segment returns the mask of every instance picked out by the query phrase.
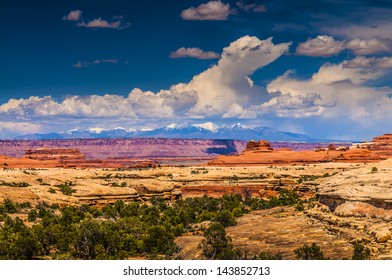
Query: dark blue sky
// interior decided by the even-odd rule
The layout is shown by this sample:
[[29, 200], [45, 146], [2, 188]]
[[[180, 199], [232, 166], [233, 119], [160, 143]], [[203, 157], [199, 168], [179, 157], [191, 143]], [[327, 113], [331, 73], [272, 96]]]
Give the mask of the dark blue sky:
[[[182, 120], [202, 122], [211, 120], [221, 124], [239, 120], [254, 126], [267, 125], [320, 137], [361, 138], [377, 133], [388, 132], [376, 112], [377, 103], [388, 104], [391, 83], [388, 60], [391, 52], [392, 1], [310, 1], [305, 0], [291, 1], [182, 1], [178, 0], [164, 1], [16, 1], [2, 1], [0, 12], [0, 132], [0, 139], [35, 130], [46, 132], [58, 128], [65, 129], [94, 126], [152, 127]], [[216, 92], [218, 85], [208, 86], [211, 77], [201, 79], [180, 90], [172, 91], [170, 98], [177, 100], [175, 105], [164, 96], [150, 105], [167, 108], [164, 114], [147, 117], [136, 109], [149, 103], [142, 100], [98, 100], [104, 103], [116, 102], [128, 104], [124, 107], [109, 104], [113, 110], [130, 110], [129, 114], [116, 114], [105, 116], [106, 107], [86, 100], [94, 96], [102, 97], [106, 94], [126, 98], [134, 88], [157, 93], [179, 83], [188, 83], [198, 74], [217, 64], [224, 48], [237, 41], [239, 45], [257, 44], [246, 40], [238, 42], [243, 36], [254, 37], [261, 41], [273, 36], [271, 49], [282, 43], [291, 43], [282, 54], [266, 59], [263, 52], [251, 59], [261, 61], [252, 67], [240, 53], [237, 59], [245, 59], [229, 67], [251, 67], [237, 74], [252, 78], [254, 86], [248, 95], [241, 81], [234, 77], [228, 82], [222, 77], [222, 89], [227, 88], [230, 104], [213, 104], [208, 109], [207, 102], [220, 102], [220, 97], [209, 100], [206, 96], [226, 94]], [[335, 79], [327, 83], [317, 80], [320, 92], [311, 76], [330, 65], [329, 74], [343, 71], [344, 80]], [[218, 67], [218, 75], [228, 77], [232, 70]], [[71, 11], [80, 11], [80, 17], [66, 19]], [[191, 93], [193, 100], [183, 101], [182, 93]], [[288, 71], [292, 73], [278, 83], [276, 79]], [[319, 129], [319, 125], [332, 126], [329, 132]], [[373, 116], [369, 125], [361, 119], [367, 116]], [[78, 99], [76, 103], [66, 103], [71, 96]], [[257, 89], [260, 96], [255, 99], [250, 97]], [[22, 99], [16, 106], [9, 99]], [[340, 119], [345, 119], [344, 125], [333, 123]], [[172, 53], [181, 48], [185, 48], [184, 53]], [[345, 83], [332, 89], [330, 84]], [[198, 55], [188, 47], [200, 49]], [[334, 89], [342, 92], [333, 97]], [[211, 51], [209, 59], [202, 56]], [[341, 97], [345, 91], [349, 92], [345, 98]], [[30, 101], [31, 95], [39, 98]], [[331, 65], [340, 66], [337, 71]], [[102, 113], [93, 115], [98, 110]], [[359, 92], [350, 96], [353, 91]], [[346, 110], [345, 106], [353, 106]]]

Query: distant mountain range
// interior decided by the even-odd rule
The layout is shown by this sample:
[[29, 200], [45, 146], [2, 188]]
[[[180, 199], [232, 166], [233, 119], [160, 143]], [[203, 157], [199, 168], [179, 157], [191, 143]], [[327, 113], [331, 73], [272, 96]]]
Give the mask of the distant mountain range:
[[210, 122], [199, 124], [181, 124], [183, 125], [172, 124], [166, 127], [154, 129], [128, 130], [120, 127], [114, 129], [92, 128], [85, 130], [77, 129], [73, 129], [56, 133], [40, 134], [31, 134], [19, 136], [13, 139], [20, 140], [36, 140], [59, 139], [86, 139], [109, 138], [138, 138], [142, 137], [153, 138], [179, 138], [202, 139], [226, 139], [243, 140], [247, 141], [252, 140], [283, 141], [312, 142], [319, 142], [324, 140], [317, 139], [313, 139], [306, 135], [280, 131], [267, 127], [258, 127], [252, 128], [240, 123], [224, 126], [219, 126]]

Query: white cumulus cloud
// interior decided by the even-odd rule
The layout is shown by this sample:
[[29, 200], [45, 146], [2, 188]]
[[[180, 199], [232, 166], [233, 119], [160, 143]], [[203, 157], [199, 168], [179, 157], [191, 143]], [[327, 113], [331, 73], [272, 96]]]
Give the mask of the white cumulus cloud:
[[332, 36], [324, 35], [320, 35], [315, 38], [311, 39], [299, 44], [296, 50], [297, 54], [301, 55], [318, 57], [319, 56], [324, 57], [336, 55], [342, 51], [346, 49], [351, 51], [358, 55], [365, 55], [389, 52], [391, 52], [391, 41], [389, 40], [373, 38], [371, 39], [362, 39], [358, 38], [347, 41], [341, 41], [335, 40]]
[[90, 28], [100, 28], [115, 29], [119, 30], [127, 28], [131, 25], [130, 24], [122, 21], [123, 20], [119, 20], [111, 22], [110, 22], [101, 18], [99, 18], [86, 22], [79, 22], [78, 21], [77, 26], [81, 27]]
[[370, 68], [374, 70], [372, 71], [378, 71], [381, 69], [391, 69], [392, 67], [392, 57], [380, 57], [378, 58], [374, 57], [370, 57], [358, 56], [351, 60], [345, 61], [341, 64], [345, 67], [348, 68]]
[[368, 69], [366, 63], [356, 63], [356, 67], [347, 67], [351, 63], [355, 63], [355, 61], [345, 61], [338, 64], [325, 64], [309, 79], [303, 80], [299, 80], [294, 77], [292, 71], [285, 74], [268, 84], [267, 89], [271, 94], [272, 98], [267, 102], [256, 108], [262, 112], [274, 113], [278, 116], [285, 117], [303, 118], [314, 116], [320, 116], [321, 119], [328, 120], [332, 126], [337, 125], [333, 123], [359, 123], [364, 127], [373, 125], [378, 126], [387, 118], [392, 118], [392, 101], [390, 97], [392, 89], [388, 87], [382, 87], [378, 88], [369, 86], [367, 83], [378, 79], [387, 73], [381, 69], [376, 70], [372, 69]]
[[205, 60], [211, 59], [215, 59], [219, 57], [219, 54], [215, 52], [211, 51], [204, 51], [199, 48], [185, 48], [183, 47], [178, 49], [170, 54], [170, 58], [179, 58], [190, 57]]
[[74, 10], [70, 11], [68, 15], [65, 16], [61, 19], [68, 21], [79, 21], [81, 19], [82, 11], [80, 10]]
[[360, 39], [356, 38], [347, 42], [345, 45], [346, 48], [352, 50], [355, 54], [360, 55], [366, 55], [379, 53], [386, 52], [391, 52], [391, 41], [389, 40], [383, 40], [375, 38], [369, 39]]
[[305, 42], [299, 44], [296, 50], [297, 54], [309, 56], [332, 56], [337, 54], [341, 52], [344, 48], [344, 42], [335, 41], [333, 37], [325, 35], [320, 35], [313, 39], [309, 39]]
[[181, 12], [181, 18], [185, 20], [227, 20], [230, 13], [230, 4], [225, 4], [220, 1], [211, 1], [207, 3], [199, 5], [198, 7], [191, 7]]
[[[11, 99], [0, 106], [0, 117], [4, 120], [11, 120], [18, 119], [26, 121], [57, 120], [61, 119], [65, 120], [70, 118], [84, 121], [94, 119], [106, 120], [121, 119], [149, 119], [156, 118], [160, 119], [177, 118], [204, 118], [209, 116], [222, 117], [256, 118], [256, 113], [248, 109], [255, 104], [260, 104], [267, 95], [266, 90], [254, 84], [250, 77], [254, 71], [269, 64], [277, 59], [288, 50], [290, 43], [285, 43], [274, 45], [271, 38], [262, 41], [256, 37], [244, 36], [223, 49], [222, 56], [216, 65], [197, 75], [188, 83], [182, 83], [171, 86], [168, 90], [162, 90], [156, 93], [139, 89], [133, 89], [127, 97], [113, 94], [81, 96], [69, 96], [59, 100], [50, 96], [42, 97], [33, 96], [25, 99]], [[109, 59], [87, 62], [79, 61], [75, 67], [79, 67], [106, 62], [115, 64], [115, 60]]]

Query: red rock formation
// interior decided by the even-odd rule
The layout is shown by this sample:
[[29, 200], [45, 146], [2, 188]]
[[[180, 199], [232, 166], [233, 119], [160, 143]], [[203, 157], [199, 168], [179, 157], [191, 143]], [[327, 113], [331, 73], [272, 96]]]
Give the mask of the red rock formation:
[[42, 160], [83, 160], [86, 158], [85, 157], [80, 151], [76, 149], [58, 148], [42, 148], [40, 149], [31, 150], [31, 149], [26, 150], [24, 157], [29, 159]]
[[349, 150], [330, 145], [326, 148], [321, 149], [317, 149], [314, 151], [294, 151], [278, 149], [279, 150], [273, 150], [266, 141], [251, 141], [248, 144], [244, 152], [236, 156], [219, 156], [210, 162], [209, 165], [249, 165], [253, 164], [268, 165], [272, 164], [276, 165], [295, 164], [326, 162], [372, 162], [381, 160], [383, 158], [377, 153], [368, 149], [353, 149]]
[[355, 147], [369, 150], [378, 155], [383, 159], [392, 157], [392, 134], [384, 134], [384, 135], [376, 137], [375, 136], [371, 142], [365, 142], [353, 145]]
[[248, 142], [245, 150], [243, 151], [246, 152], [268, 152], [273, 150], [273, 149], [268, 141], [263, 140], [257, 141], [252, 140]]

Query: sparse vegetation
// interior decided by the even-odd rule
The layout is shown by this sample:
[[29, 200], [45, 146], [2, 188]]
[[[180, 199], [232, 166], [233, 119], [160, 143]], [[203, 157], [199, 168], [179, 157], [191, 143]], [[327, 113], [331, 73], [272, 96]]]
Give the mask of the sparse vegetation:
[[240, 251], [233, 249], [233, 245], [231, 243], [231, 238], [226, 235], [225, 229], [223, 225], [219, 223], [213, 223], [204, 233], [204, 238], [200, 245], [201, 249], [202, 247], [203, 255], [208, 259], [214, 259], [225, 260], [240, 259], [241, 255]]
[[48, 192], [53, 194], [56, 193], [56, 190], [52, 188], [49, 188]]
[[295, 256], [296, 254], [296, 259], [303, 260], [326, 260], [326, 257], [325, 259], [324, 254], [320, 248], [316, 243], [311, 243], [313, 244], [309, 245], [306, 244], [299, 248], [295, 250], [294, 249]]
[[76, 190], [71, 187], [76, 185], [75, 184], [75, 183], [68, 181], [67, 180], [64, 184], [56, 185], [56, 187], [58, 187], [61, 192], [65, 195], [71, 196]]
[[[210, 221], [212, 228], [205, 230], [206, 241], [202, 245], [206, 258], [223, 259], [237, 259], [242, 257], [241, 252], [233, 249], [230, 238], [226, 234], [224, 227], [236, 224], [236, 218], [248, 212], [245, 196], [237, 195], [225, 195], [220, 198], [202, 197], [189, 198], [171, 203], [158, 197], [151, 200], [151, 204], [142, 204], [137, 202], [127, 203], [118, 201], [112, 205], [108, 204], [101, 209], [85, 205], [78, 207], [62, 207], [40, 203], [33, 210], [30, 205], [16, 204], [9, 200], [5, 200], [0, 206], [0, 215], [5, 222], [0, 228], [0, 259], [38, 259], [44, 256], [59, 259], [124, 259], [130, 256], [143, 256], [151, 258], [170, 256], [178, 251], [174, 238], [187, 232], [195, 232], [195, 225], [204, 221]], [[28, 208], [27, 220], [35, 224], [31, 227], [25, 226], [20, 218], [12, 219], [6, 215], [10, 213], [18, 213], [23, 210], [22, 205]], [[65, 190], [75, 184], [67, 182], [56, 187]], [[18, 246], [26, 246], [31, 249], [25, 252]], [[14, 235], [16, 239], [11, 239], [7, 237], [10, 232]], [[256, 259], [260, 256], [251, 256]], [[253, 202], [258, 199], [252, 198]]]
[[368, 248], [364, 245], [361, 243], [357, 242], [355, 243], [354, 244], [354, 249], [352, 259], [355, 260], [366, 260], [370, 259], [370, 249]]
[[26, 182], [8, 182], [2, 181], [1, 183], [0, 181], [0, 186], [4, 186], [17, 187], [23, 188], [31, 186], [31, 185]]

